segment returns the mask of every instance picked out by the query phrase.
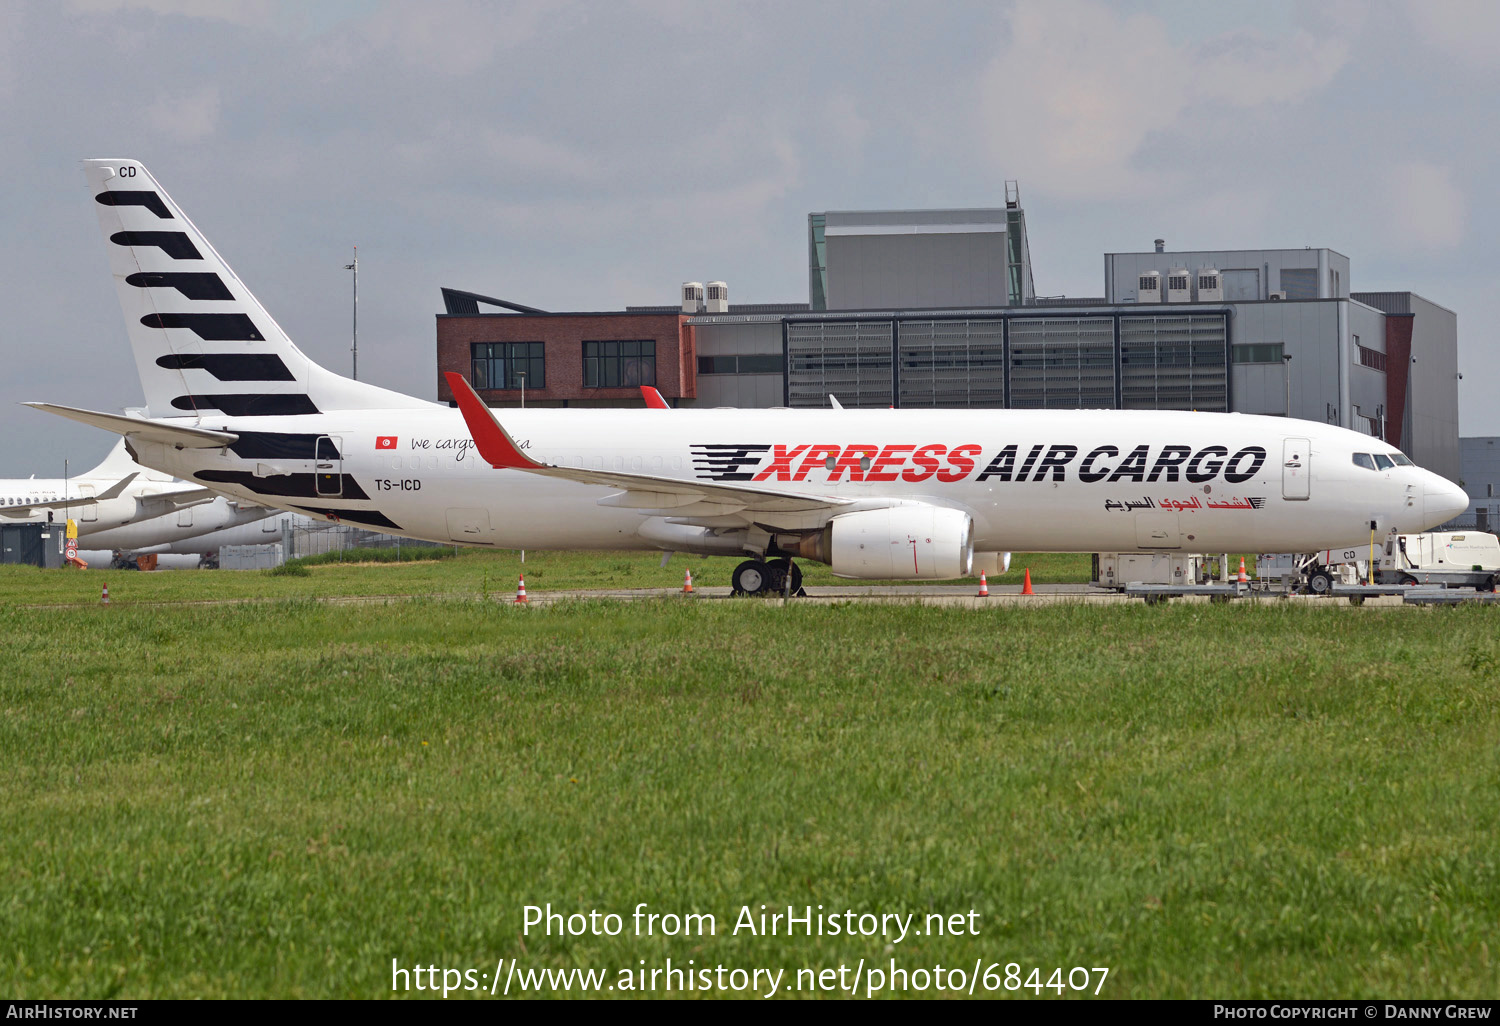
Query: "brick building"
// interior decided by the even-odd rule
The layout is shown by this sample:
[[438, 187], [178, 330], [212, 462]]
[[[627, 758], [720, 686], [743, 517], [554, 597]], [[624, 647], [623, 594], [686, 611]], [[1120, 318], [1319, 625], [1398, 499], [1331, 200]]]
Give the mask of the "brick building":
[[[468, 378], [488, 404], [495, 407], [521, 405], [523, 388], [526, 405], [547, 407], [639, 405], [641, 385], [652, 385], [672, 404], [696, 398], [696, 354], [690, 317], [671, 307], [620, 311], [551, 313], [497, 299], [444, 288], [445, 313], [437, 315], [437, 393], [439, 402], [454, 401], [443, 372], [456, 371]], [[480, 312], [480, 303], [509, 312]]]

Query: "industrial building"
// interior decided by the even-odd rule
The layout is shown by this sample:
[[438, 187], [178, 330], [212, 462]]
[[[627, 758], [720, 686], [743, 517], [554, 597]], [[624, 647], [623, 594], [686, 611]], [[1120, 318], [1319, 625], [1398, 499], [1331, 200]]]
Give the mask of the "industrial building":
[[1473, 528], [1484, 531], [1494, 531], [1500, 524], [1500, 439], [1492, 435], [1460, 438], [1461, 485], [1470, 496], [1470, 507], [1448, 527], [1455, 529]]
[[675, 406], [826, 407], [831, 394], [847, 407], [1176, 409], [1288, 416], [1344, 426], [1382, 438], [1434, 472], [1459, 480], [1456, 314], [1411, 292], [1352, 292], [1350, 258], [1329, 248], [1172, 251], [1159, 239], [1151, 251], [1104, 254], [1103, 297], [1075, 299], [1036, 296], [1025, 219], [1014, 183], [1006, 183], [1006, 207], [945, 210], [832, 211], [808, 215], [809, 302], [731, 305], [726, 282], [684, 283], [679, 305], [590, 313], [554, 313], [444, 288], [445, 312], [438, 316], [439, 397], [451, 401], [440, 372], [463, 371], [492, 405], [518, 404], [523, 381], [527, 402], [554, 405], [635, 405], [640, 384], [654, 384]]

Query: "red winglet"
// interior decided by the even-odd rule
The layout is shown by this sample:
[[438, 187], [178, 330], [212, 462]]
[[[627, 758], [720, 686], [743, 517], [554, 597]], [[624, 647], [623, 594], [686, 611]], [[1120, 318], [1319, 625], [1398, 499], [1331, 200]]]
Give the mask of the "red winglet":
[[479, 455], [495, 468], [534, 469], [545, 465], [528, 458], [518, 447], [463, 376], [456, 372], [445, 372], [446, 379], [473, 438]]
[[640, 388], [645, 405], [649, 408], [654, 409], [670, 409], [669, 405], [659, 392], [658, 390], [651, 386], [642, 385]]

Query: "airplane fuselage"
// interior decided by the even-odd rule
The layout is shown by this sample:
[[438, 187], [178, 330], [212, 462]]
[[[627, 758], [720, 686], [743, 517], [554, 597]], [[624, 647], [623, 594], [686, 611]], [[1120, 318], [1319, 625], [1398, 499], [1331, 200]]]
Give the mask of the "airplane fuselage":
[[[903, 500], [961, 509], [973, 517], [976, 551], [1310, 551], [1368, 542], [1371, 529], [1417, 531], [1431, 525], [1434, 508], [1451, 500], [1456, 486], [1414, 465], [1363, 468], [1352, 454], [1393, 452], [1392, 446], [1353, 431], [1284, 418], [1179, 412], [948, 410], [568, 410], [505, 410], [505, 425], [528, 457], [554, 465], [709, 482], [734, 482], [781, 491], [853, 500], [846, 512]], [[179, 449], [155, 443], [133, 443], [141, 462], [246, 499], [421, 539], [509, 548], [637, 549], [657, 544], [641, 510], [598, 504], [620, 490], [492, 467], [480, 458], [459, 410], [435, 408], [262, 418], [203, 417], [194, 424], [240, 433], [241, 440], [227, 449]]]

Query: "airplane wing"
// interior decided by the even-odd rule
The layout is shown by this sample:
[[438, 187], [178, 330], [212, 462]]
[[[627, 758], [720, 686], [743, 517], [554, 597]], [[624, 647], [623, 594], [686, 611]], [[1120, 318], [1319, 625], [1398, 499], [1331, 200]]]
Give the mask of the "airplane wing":
[[645, 405], [649, 408], [656, 409], [670, 409], [670, 406], [658, 390], [651, 386], [643, 385], [640, 388]]
[[195, 486], [142, 495], [139, 500], [146, 505], [158, 504], [169, 505], [174, 509], [180, 509], [213, 501], [220, 494], [208, 488]]
[[99, 494], [90, 496], [76, 495], [66, 498], [49, 499], [0, 507], [0, 515], [14, 518], [28, 516], [32, 511], [48, 509], [62, 509], [70, 507], [85, 506], [98, 501], [117, 498], [140, 472], [136, 471], [127, 475]]
[[182, 448], [219, 448], [236, 441], [239, 436], [233, 433], [177, 424], [170, 421], [105, 413], [47, 403], [29, 402], [24, 405], [126, 436], [139, 436], [145, 440], [159, 442]]
[[125, 489], [138, 475], [140, 471], [133, 471], [99, 494], [95, 498], [99, 500], [113, 499], [122, 494]]
[[634, 509], [646, 516], [664, 516], [683, 523], [723, 523], [726, 517], [749, 523], [767, 520], [783, 523], [819, 522], [854, 500], [831, 496], [812, 495], [704, 481], [689, 481], [659, 476], [559, 466], [531, 459], [518, 446], [460, 373], [444, 372], [480, 455], [496, 469], [511, 469], [623, 490], [600, 499], [598, 504]]

